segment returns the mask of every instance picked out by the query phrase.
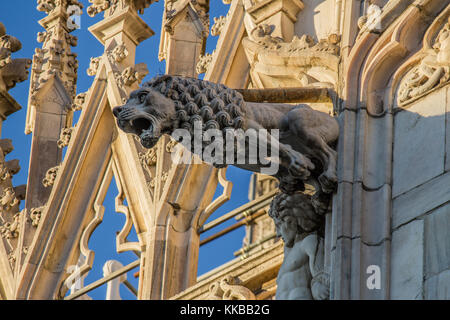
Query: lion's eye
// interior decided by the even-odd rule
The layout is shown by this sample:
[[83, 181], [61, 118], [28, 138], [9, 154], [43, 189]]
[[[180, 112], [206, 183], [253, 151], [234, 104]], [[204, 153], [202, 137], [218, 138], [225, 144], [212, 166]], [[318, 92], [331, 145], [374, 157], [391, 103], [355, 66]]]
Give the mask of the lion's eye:
[[143, 93], [139, 95], [138, 98], [140, 103], [144, 103], [147, 96], [147, 94], [145, 93]]

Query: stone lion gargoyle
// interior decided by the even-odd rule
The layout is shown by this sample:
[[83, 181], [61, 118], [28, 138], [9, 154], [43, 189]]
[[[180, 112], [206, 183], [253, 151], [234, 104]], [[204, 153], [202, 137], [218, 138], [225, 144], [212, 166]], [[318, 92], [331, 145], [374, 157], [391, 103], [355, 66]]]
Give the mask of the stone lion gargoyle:
[[[244, 101], [240, 93], [223, 85], [197, 79], [165, 75], [154, 78], [132, 93], [125, 105], [113, 109], [119, 128], [128, 133], [132, 133], [138, 136], [142, 145], [147, 148], [153, 147], [164, 133], [170, 135], [177, 129], [183, 128], [193, 131], [194, 121], [198, 120], [203, 123], [203, 131], [213, 127], [224, 132], [228, 129], [256, 129], [279, 130], [278, 148], [279, 158], [279, 169], [274, 175], [280, 182], [280, 189], [287, 194], [304, 190], [304, 182], [312, 178], [318, 180], [322, 192], [331, 194], [336, 184], [336, 153], [331, 146], [336, 142], [339, 132], [338, 122], [328, 114], [314, 110], [305, 104], [296, 105], [273, 103], [252, 103]], [[255, 164], [232, 164], [238, 167], [255, 172], [259, 172], [268, 165], [259, 162]], [[273, 147], [273, 136], [257, 135], [258, 143], [266, 143]], [[212, 163], [217, 166], [221, 164]]]

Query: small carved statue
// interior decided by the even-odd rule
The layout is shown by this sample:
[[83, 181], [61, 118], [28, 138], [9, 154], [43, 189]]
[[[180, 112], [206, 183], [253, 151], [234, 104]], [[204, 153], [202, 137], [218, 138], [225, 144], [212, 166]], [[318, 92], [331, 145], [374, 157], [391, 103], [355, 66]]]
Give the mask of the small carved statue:
[[329, 276], [324, 270], [324, 241], [323, 237], [324, 227], [324, 216], [316, 211], [312, 205], [311, 200], [309, 195], [302, 193], [295, 193], [291, 195], [280, 193], [273, 200], [268, 214], [274, 219], [278, 236], [281, 236], [284, 242], [284, 259], [277, 278], [277, 283], [276, 300], [324, 300], [329, 298]]

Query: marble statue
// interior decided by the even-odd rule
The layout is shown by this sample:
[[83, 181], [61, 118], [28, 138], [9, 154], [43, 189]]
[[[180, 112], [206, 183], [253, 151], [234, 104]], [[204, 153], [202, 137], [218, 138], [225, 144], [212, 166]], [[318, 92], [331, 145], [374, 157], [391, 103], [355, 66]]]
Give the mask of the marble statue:
[[324, 240], [323, 238], [324, 216], [316, 211], [313, 206], [309, 195], [302, 193], [297, 193], [290, 195], [283, 193], [279, 193], [273, 200], [270, 207], [269, 214], [274, 220], [276, 227], [277, 235], [283, 239], [284, 243], [284, 259], [277, 277], [277, 283], [276, 300], [324, 300], [329, 298], [329, 277], [324, 270]]

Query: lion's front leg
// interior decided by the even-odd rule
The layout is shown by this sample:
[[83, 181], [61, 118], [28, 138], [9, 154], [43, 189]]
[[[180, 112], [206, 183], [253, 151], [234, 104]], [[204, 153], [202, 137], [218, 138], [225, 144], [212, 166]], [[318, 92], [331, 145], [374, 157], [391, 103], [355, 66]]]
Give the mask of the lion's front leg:
[[324, 143], [323, 142], [324, 154], [323, 161], [326, 165], [326, 169], [318, 178], [319, 181], [322, 187], [322, 190], [326, 193], [332, 193], [336, 188], [337, 183], [336, 166], [337, 154], [334, 150]]
[[304, 180], [308, 179], [310, 175], [310, 170], [314, 170], [314, 165], [311, 160], [299, 152], [293, 150], [291, 146], [280, 143], [280, 158], [286, 159], [285, 164], [290, 175], [297, 178]]
[[270, 135], [267, 131], [249, 130], [247, 132], [254, 132], [253, 134], [257, 135], [257, 139], [252, 141], [258, 141], [258, 148], [265, 146], [270, 150], [269, 162], [275, 161], [283, 169], [278, 173], [270, 174], [280, 178], [287, 175], [291, 176], [295, 180], [306, 180], [310, 175], [310, 171], [314, 170], [315, 166], [309, 158], [297, 151], [293, 149], [290, 145], [279, 142], [279, 131], [272, 131]]
[[336, 141], [339, 133], [339, 127], [338, 122], [327, 114], [315, 111], [308, 107], [300, 107], [293, 110], [286, 115], [285, 121], [289, 128], [286, 132], [285, 136], [294, 147], [296, 149], [300, 149], [310, 157], [319, 161], [322, 166], [322, 171], [318, 178], [323, 192], [327, 193], [331, 193], [335, 190], [337, 182], [336, 167], [336, 152], [327, 144]]

